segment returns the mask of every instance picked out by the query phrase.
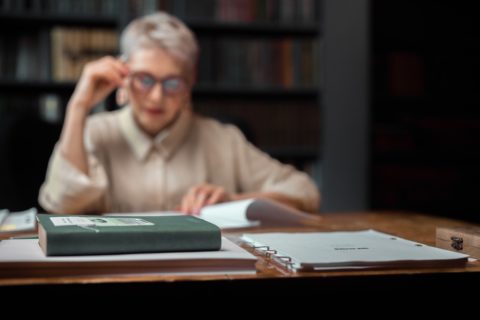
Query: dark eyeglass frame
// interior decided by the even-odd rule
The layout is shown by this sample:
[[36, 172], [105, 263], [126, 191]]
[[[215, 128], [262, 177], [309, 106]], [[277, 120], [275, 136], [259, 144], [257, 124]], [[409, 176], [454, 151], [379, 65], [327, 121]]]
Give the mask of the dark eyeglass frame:
[[[163, 78], [158, 78], [151, 74], [147, 72], [137, 71], [139, 72], [133, 72], [129, 74], [131, 88], [137, 92], [143, 93], [145, 94], [151, 91], [157, 84], [161, 84], [162, 92], [166, 94], [166, 95], [175, 96], [185, 92], [188, 87], [186, 79], [181, 76], [170, 76]], [[178, 80], [178, 87], [174, 88], [170, 87], [172, 83], [176, 82]], [[151, 84], [145, 84], [145, 79], [151, 80]]]

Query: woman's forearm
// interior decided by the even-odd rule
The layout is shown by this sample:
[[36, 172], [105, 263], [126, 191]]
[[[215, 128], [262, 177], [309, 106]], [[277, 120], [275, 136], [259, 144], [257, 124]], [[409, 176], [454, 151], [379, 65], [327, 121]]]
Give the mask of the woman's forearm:
[[87, 175], [89, 174], [88, 169], [88, 162], [84, 142], [84, 137], [85, 125], [87, 114], [87, 108], [81, 107], [74, 101], [68, 104], [65, 120], [60, 139], [60, 151], [65, 158], [66, 159], [79, 170]]

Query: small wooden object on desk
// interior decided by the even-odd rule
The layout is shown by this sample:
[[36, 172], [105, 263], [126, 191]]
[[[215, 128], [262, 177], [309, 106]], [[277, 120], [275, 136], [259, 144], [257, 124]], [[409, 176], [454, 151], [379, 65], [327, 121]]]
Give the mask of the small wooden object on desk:
[[457, 252], [461, 252], [469, 255], [474, 258], [480, 259], [480, 227], [462, 227], [450, 228], [438, 227], [436, 230], [436, 246], [445, 249]]

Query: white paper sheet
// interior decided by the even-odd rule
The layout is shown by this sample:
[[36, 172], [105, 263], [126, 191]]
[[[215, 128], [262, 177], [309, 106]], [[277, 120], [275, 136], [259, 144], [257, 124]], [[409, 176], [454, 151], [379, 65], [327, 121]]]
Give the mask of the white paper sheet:
[[236, 201], [218, 204], [205, 207], [201, 210], [200, 218], [215, 224], [221, 228], [241, 228], [258, 226], [261, 223], [258, 221], [252, 221], [247, 219], [247, 212], [248, 208], [256, 199], [247, 199], [249, 200]]

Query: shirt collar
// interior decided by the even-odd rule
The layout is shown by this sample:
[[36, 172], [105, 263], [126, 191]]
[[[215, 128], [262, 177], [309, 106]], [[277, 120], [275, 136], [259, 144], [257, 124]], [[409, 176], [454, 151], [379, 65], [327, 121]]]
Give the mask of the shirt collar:
[[153, 138], [146, 134], [138, 125], [135, 120], [131, 107], [127, 106], [120, 113], [120, 125], [121, 131], [128, 144], [132, 150], [136, 158], [140, 161], [144, 161], [154, 146], [163, 155], [167, 158], [171, 156], [182, 142], [189, 130], [192, 121], [191, 108], [187, 107], [179, 114], [179, 118], [168, 128], [163, 130]]

